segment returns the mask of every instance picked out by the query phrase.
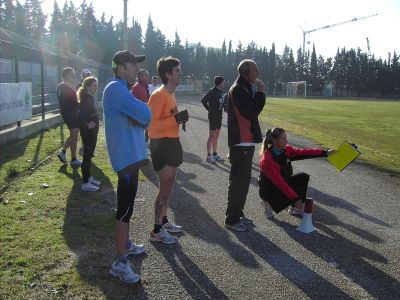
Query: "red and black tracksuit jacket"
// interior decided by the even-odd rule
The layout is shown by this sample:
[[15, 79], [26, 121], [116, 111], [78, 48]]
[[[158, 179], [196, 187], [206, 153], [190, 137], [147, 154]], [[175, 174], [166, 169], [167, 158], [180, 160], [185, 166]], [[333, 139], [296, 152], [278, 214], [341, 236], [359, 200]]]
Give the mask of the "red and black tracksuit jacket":
[[287, 145], [283, 152], [278, 155], [274, 155], [271, 147], [263, 154], [259, 164], [260, 170], [259, 185], [261, 190], [262, 188], [267, 194], [269, 190], [274, 190], [274, 187], [281, 191], [286, 196], [289, 201], [295, 201], [299, 199], [299, 196], [289, 184], [289, 179], [293, 174], [292, 161], [300, 160], [318, 157], [326, 156], [326, 150], [307, 148], [303, 149], [297, 148]]
[[229, 90], [227, 103], [228, 121], [228, 145], [233, 146], [242, 143], [260, 143], [262, 140], [262, 134], [258, 120], [258, 116], [262, 111], [265, 104], [265, 94], [262, 92], [253, 92], [252, 89], [251, 84], [239, 76], [238, 78]]

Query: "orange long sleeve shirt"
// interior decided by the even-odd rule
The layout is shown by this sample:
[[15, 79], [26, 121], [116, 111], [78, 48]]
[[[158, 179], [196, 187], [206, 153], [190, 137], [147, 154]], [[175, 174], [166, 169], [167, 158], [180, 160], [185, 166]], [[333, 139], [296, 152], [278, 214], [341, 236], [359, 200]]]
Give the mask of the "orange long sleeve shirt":
[[175, 138], [179, 137], [179, 126], [176, 122], [175, 116], [178, 112], [176, 100], [174, 93], [170, 94], [165, 87], [161, 87], [155, 91], [149, 98], [148, 105], [152, 113], [152, 118], [148, 128], [148, 134], [151, 139], [164, 138]]

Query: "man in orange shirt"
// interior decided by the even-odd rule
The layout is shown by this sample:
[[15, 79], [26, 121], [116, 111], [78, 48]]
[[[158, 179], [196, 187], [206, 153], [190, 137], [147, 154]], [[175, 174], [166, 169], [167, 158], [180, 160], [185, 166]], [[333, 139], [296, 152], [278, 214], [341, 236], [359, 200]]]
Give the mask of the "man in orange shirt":
[[178, 233], [182, 231], [182, 227], [174, 224], [167, 217], [167, 211], [170, 204], [170, 197], [175, 181], [178, 166], [182, 163], [183, 152], [179, 138], [179, 124], [184, 124], [188, 119], [187, 110], [179, 113], [177, 106], [175, 95], [175, 90], [180, 82], [181, 73], [180, 62], [178, 59], [170, 57], [163, 57], [158, 60], [157, 65], [157, 69], [160, 77], [164, 85], [155, 91], [151, 96], [148, 105], [152, 113], [152, 119], [148, 128], [148, 132], [150, 139], [150, 151], [154, 169], [157, 173], [159, 181], [159, 191], [156, 198], [155, 205], [155, 216], [154, 227], [150, 234], [150, 240], [167, 244], [172, 244], [177, 242], [177, 238], [169, 233]]

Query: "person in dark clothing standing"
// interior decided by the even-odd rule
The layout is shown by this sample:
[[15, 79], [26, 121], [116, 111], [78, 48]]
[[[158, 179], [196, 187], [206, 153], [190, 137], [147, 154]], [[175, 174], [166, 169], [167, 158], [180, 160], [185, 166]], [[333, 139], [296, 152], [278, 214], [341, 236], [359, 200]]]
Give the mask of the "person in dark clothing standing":
[[76, 86], [76, 90], [80, 90], [78, 89], [81, 88], [83, 84], [84, 79], [88, 77], [92, 76], [92, 74], [90, 70], [88, 69], [82, 69], [81, 74], [81, 80]]
[[76, 92], [72, 84], [75, 80], [75, 72], [73, 68], [69, 67], [63, 69], [62, 74], [63, 78], [63, 82], [60, 83], [57, 89], [57, 95], [59, 102], [60, 113], [70, 132], [69, 136], [66, 140], [64, 146], [61, 151], [57, 155], [58, 159], [65, 164], [67, 163], [66, 150], [70, 147], [71, 154], [71, 158], [70, 165], [73, 167], [80, 167], [81, 162], [76, 156], [77, 143], [79, 132], [79, 124], [78, 115], [79, 103], [77, 97]]
[[95, 150], [99, 128], [99, 118], [93, 97], [96, 93], [98, 88], [97, 79], [94, 77], [88, 77], [83, 80], [82, 84], [77, 93], [78, 99], [80, 103], [79, 114], [79, 126], [83, 144], [83, 159], [81, 167], [82, 173], [82, 182], [81, 189], [82, 191], [93, 192], [99, 190], [100, 182], [94, 179], [91, 175], [91, 160]]
[[258, 119], [258, 115], [262, 112], [265, 104], [265, 95], [266, 85], [260, 80], [256, 78], [259, 74], [258, 68], [255, 62], [247, 59], [240, 62], [238, 66], [238, 70], [239, 76], [230, 89], [228, 95], [227, 107], [228, 113], [228, 131], [229, 159], [231, 166], [229, 179], [228, 204], [226, 212], [225, 227], [237, 231], [246, 231], [252, 220], [245, 217], [243, 212], [250, 183], [251, 178], [252, 162], [256, 143], [262, 142], [262, 135]]
[[217, 147], [218, 139], [222, 123], [222, 115], [224, 104], [224, 90], [226, 82], [223, 77], [217, 75], [214, 79], [215, 86], [205, 94], [205, 96], [200, 100], [208, 112], [209, 126], [209, 136], [207, 142], [207, 156], [206, 160], [210, 163], [214, 163], [217, 161], [223, 161], [224, 159], [218, 155], [217, 151]]

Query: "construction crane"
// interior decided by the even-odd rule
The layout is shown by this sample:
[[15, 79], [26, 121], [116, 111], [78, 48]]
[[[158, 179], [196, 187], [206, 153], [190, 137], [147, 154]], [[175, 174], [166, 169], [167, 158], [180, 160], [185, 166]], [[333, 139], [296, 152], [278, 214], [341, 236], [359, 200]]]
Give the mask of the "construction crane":
[[310, 34], [309, 33], [321, 30], [326, 29], [337, 26], [349, 23], [376, 16], [379, 14], [371, 14], [373, 15], [363, 16], [365, 17], [354, 18], [350, 20], [344, 21], [338, 23], [332, 24], [317, 28], [309, 30], [303, 30], [303, 29], [300, 25], [300, 27], [303, 32], [303, 55], [304, 57], [305, 49], [305, 42], [306, 34]]

